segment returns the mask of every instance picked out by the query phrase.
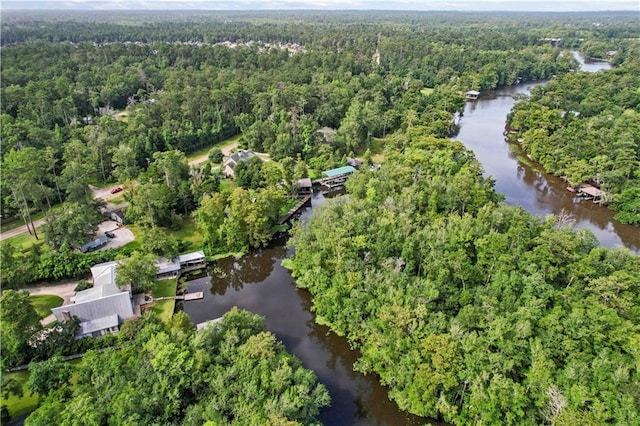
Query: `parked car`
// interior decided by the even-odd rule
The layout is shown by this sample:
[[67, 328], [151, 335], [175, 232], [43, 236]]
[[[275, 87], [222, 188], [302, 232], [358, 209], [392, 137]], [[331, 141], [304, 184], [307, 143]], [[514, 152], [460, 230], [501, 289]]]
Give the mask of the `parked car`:
[[113, 188], [110, 192], [112, 193], [110, 194], [115, 194], [120, 192], [123, 191], [123, 187], [120, 186], [118, 187]]
[[113, 232], [109, 231], [105, 231], [104, 235], [105, 234], [108, 238], [115, 238], [116, 236]]

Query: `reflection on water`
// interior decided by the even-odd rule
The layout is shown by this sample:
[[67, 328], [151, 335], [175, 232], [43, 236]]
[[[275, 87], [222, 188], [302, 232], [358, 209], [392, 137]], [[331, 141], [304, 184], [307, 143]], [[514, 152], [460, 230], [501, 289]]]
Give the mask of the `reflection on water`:
[[[622, 224], [613, 218], [614, 212], [606, 208], [588, 201], [581, 201], [572, 193], [566, 190], [566, 183], [560, 179], [543, 172], [539, 166], [526, 164], [518, 159], [518, 155], [524, 156], [517, 145], [512, 145], [505, 142], [505, 133], [506, 117], [515, 102], [514, 95], [529, 92], [533, 86], [544, 84], [544, 80], [521, 84], [483, 93], [478, 101], [467, 103], [464, 115], [460, 121], [460, 130], [455, 139], [459, 140], [475, 153], [476, 158], [481, 162], [486, 174], [494, 179], [496, 191], [505, 195], [505, 199], [508, 204], [521, 206], [535, 215], [559, 214], [563, 209], [574, 216], [576, 229], [586, 228], [591, 230], [603, 246], [609, 247], [624, 246], [640, 254], [640, 228]], [[611, 67], [607, 63], [597, 62], [587, 63], [581, 60], [583, 70], [592, 72]], [[582, 57], [575, 56], [580, 61]]]
[[[221, 316], [234, 306], [263, 315], [266, 319], [267, 329], [275, 334], [284, 343], [287, 350], [302, 360], [304, 366], [315, 371], [321, 382], [326, 385], [332, 397], [332, 407], [324, 408], [319, 419], [327, 425], [423, 425], [428, 419], [412, 416], [399, 410], [396, 404], [388, 399], [388, 390], [379, 384], [378, 378], [374, 375], [365, 376], [353, 371], [353, 364], [358, 356], [357, 352], [352, 350], [344, 337], [337, 336], [326, 327], [315, 323], [312, 308], [312, 299], [307, 291], [296, 288], [289, 271], [281, 266], [281, 261], [291, 254], [291, 250], [281, 245], [255, 252], [240, 259], [228, 258], [217, 261], [206, 277], [190, 281], [188, 285], [188, 292], [203, 291], [204, 299], [183, 303], [182, 308], [190, 317], [195, 324]], [[321, 202], [321, 197], [313, 200], [314, 206]]]

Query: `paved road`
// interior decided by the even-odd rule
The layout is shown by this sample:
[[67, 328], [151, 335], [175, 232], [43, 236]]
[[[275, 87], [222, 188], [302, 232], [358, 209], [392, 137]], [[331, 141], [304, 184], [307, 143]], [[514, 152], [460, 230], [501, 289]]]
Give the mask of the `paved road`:
[[[0, 241], [16, 236], [20, 234], [28, 232], [27, 225], [24, 225], [2, 233], [0, 233]], [[44, 223], [44, 219], [38, 219], [33, 222], [35, 227], [37, 228], [43, 225]], [[37, 236], [41, 237], [40, 232]]]

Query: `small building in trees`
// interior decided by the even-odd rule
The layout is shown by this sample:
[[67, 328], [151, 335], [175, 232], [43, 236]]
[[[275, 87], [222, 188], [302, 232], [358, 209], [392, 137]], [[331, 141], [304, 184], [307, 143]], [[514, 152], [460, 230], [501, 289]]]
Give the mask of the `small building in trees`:
[[346, 161], [348, 166], [351, 166], [357, 169], [358, 168], [362, 165], [362, 161], [356, 158], [347, 157]]
[[253, 151], [240, 149], [238, 151], [230, 155], [227, 159], [223, 164], [223, 174], [228, 177], [234, 177], [234, 169], [236, 165], [240, 162], [248, 160], [250, 158], [255, 156], [255, 153]]
[[109, 215], [112, 220], [120, 224], [125, 224], [126, 219], [122, 209], [117, 209], [110, 212]]
[[312, 182], [310, 178], [303, 178], [296, 181], [296, 190], [297, 196], [304, 196], [312, 194], [313, 190], [312, 186]]

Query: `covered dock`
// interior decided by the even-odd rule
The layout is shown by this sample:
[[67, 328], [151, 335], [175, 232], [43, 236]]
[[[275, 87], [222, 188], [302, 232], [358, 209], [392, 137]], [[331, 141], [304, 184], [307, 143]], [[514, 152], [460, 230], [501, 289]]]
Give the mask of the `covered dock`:
[[473, 90], [470, 90], [466, 92], [465, 96], [467, 100], [477, 100], [481, 92]]
[[345, 166], [337, 168], [328, 170], [323, 172], [322, 174], [324, 177], [313, 182], [314, 184], [318, 184], [326, 188], [330, 191], [337, 189], [343, 186], [350, 175], [354, 173], [357, 170], [352, 166]]
[[578, 194], [583, 198], [592, 200], [596, 203], [600, 203], [604, 200], [605, 192], [599, 189], [589, 185], [582, 185], [578, 190]]

